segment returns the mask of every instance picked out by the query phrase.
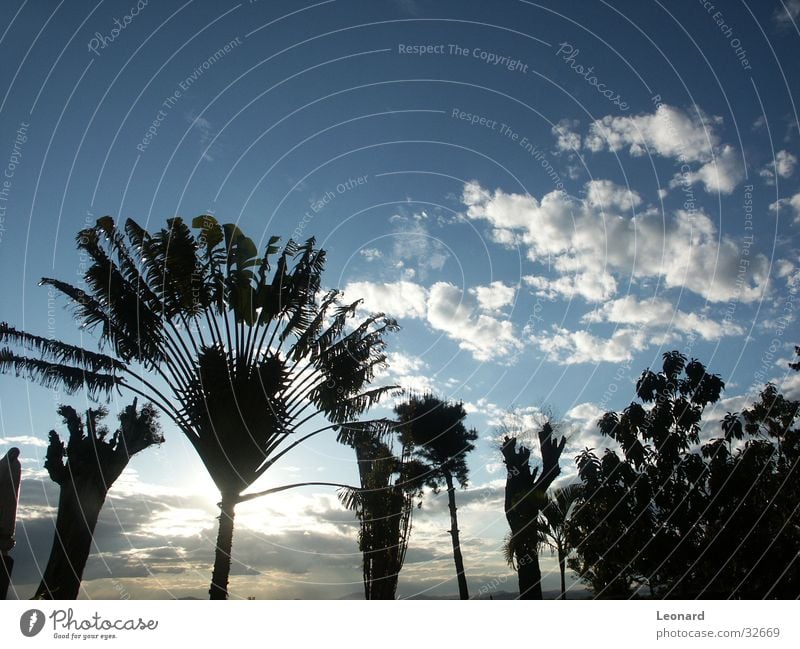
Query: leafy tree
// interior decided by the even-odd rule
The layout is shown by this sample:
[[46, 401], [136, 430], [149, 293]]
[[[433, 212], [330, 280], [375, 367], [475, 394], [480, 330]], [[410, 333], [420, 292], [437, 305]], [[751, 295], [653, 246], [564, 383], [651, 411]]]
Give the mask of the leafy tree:
[[466, 428], [463, 422], [467, 415], [462, 403], [445, 401], [429, 393], [421, 395], [413, 395], [395, 408], [402, 445], [413, 447], [415, 456], [430, 467], [429, 479], [439, 486], [443, 480], [447, 488], [451, 527], [450, 531], [460, 599], [469, 599], [460, 544], [455, 493], [455, 480], [463, 488], [467, 486], [468, 474], [466, 455], [473, 450], [478, 434], [476, 430]]
[[411, 458], [411, 446], [403, 445], [399, 457], [394, 454], [390, 444], [381, 440], [395, 423], [387, 421], [388, 427], [384, 428], [381, 422], [377, 422], [374, 431], [341, 431], [339, 441], [354, 447], [357, 457], [361, 485], [360, 489], [344, 489], [340, 491], [340, 499], [347, 508], [355, 511], [360, 522], [359, 547], [363, 554], [363, 579], [366, 599], [395, 599], [399, 574], [404, 562], [411, 531], [414, 500], [422, 495], [422, 487], [429, 475], [428, 467]]
[[110, 488], [128, 464], [131, 457], [149, 446], [163, 442], [154, 407], [149, 403], [138, 411], [135, 398], [133, 404], [125, 408], [119, 416], [120, 427], [112, 434], [99, 423], [107, 414], [103, 408], [87, 410], [83, 420], [71, 406], [62, 405], [58, 411], [67, 427], [69, 434], [66, 446], [55, 430], [50, 432], [45, 464], [49, 476], [60, 488], [53, 546], [39, 586], [34, 597], [40, 599], [76, 599], [79, 593], [82, 576], [91, 548], [92, 540], [98, 517]]
[[556, 552], [559, 564], [561, 583], [561, 594], [559, 599], [566, 600], [566, 580], [565, 576], [566, 562], [571, 549], [567, 535], [567, 523], [574, 506], [580, 495], [582, 487], [578, 484], [573, 484], [550, 491], [548, 495], [547, 503], [541, 511], [541, 526], [547, 544]]
[[565, 436], [558, 442], [551, 422], [546, 420], [538, 432], [542, 464], [540, 475], [538, 467], [530, 470], [530, 450], [521, 444], [517, 450], [518, 438], [505, 436], [501, 450], [507, 470], [507, 479], [505, 491], [505, 513], [511, 532], [508, 545], [509, 555], [514, 561], [518, 575], [520, 599], [542, 599], [541, 574], [539, 563], [539, 548], [543, 541], [541, 525], [539, 521], [540, 512], [547, 506], [546, 492], [560, 472], [559, 460], [566, 442]]
[[582, 490], [566, 528], [567, 543], [574, 549], [574, 556], [568, 559], [568, 565], [594, 592], [595, 596], [616, 599], [629, 597], [635, 584], [642, 583], [642, 575], [646, 573], [642, 551], [653, 537], [653, 517], [649, 506], [650, 500], [649, 484], [639, 476], [633, 467], [609, 449], [600, 459], [589, 449], [584, 449], [576, 459]]
[[718, 400], [724, 385], [718, 376], [710, 374], [698, 360], [689, 361], [676, 351], [665, 354], [662, 372], [645, 371], [637, 383], [637, 394], [647, 408], [635, 403], [621, 413], [606, 413], [599, 423], [600, 431], [619, 442], [624, 458], [609, 449], [601, 461], [588, 449], [577, 458], [584, 491], [567, 530], [577, 556], [569, 563], [600, 597], [629, 597], [635, 587], [648, 584], [652, 596], [677, 598], [796, 597], [800, 590], [800, 572], [796, 550], [800, 541], [800, 490], [795, 486], [800, 450], [800, 432], [795, 428], [800, 402], [788, 400], [772, 385], [767, 385], [754, 405], [740, 413], [729, 413], [720, 421], [721, 436], [700, 444], [700, 422], [704, 407]]
[[673, 576], [690, 564], [702, 540], [701, 521], [706, 502], [702, 487], [705, 469], [701, 456], [688, 450], [698, 444], [702, 413], [706, 406], [719, 400], [724, 384], [719, 376], [709, 374], [700, 362], [673, 351], [664, 354], [661, 372], [644, 371], [635, 385], [640, 403], [634, 402], [621, 413], [606, 412], [598, 423], [601, 433], [618, 441], [624, 456], [621, 460], [614, 451], [607, 451], [601, 463], [589, 449], [578, 457], [578, 466], [584, 489], [574, 527], [577, 560], [573, 564], [583, 579], [589, 582], [597, 596], [625, 597], [634, 584], [647, 584], [654, 594], [671, 581]]
[[[81, 328], [97, 333], [100, 352], [35, 336], [0, 324], [0, 341], [11, 345], [0, 350], [0, 370], [20, 374], [48, 386], [61, 385], [70, 393], [84, 388], [93, 398], [118, 387], [146, 397], [186, 435], [221, 493], [221, 513], [210, 592], [212, 600], [227, 598], [235, 504], [259, 495], [243, 493], [280, 458], [315, 435], [350, 424], [394, 386], [368, 388], [376, 368], [385, 362], [383, 334], [398, 329], [395, 322], [379, 313], [353, 323], [358, 302], [340, 305], [338, 291], [320, 292], [326, 252], [317, 249], [313, 238], [300, 245], [290, 240], [281, 250], [276, 236], [269, 239], [260, 257], [255, 243], [232, 224], [220, 225], [211, 215], [194, 219], [196, 234], [179, 218], [168, 219], [166, 228], [151, 234], [129, 218], [121, 232], [109, 216], [77, 234], [78, 249], [87, 258], [84, 288], [46, 277], [42, 282], [70, 298]], [[31, 357], [11, 347], [36, 353]]]
[[796, 598], [800, 592], [800, 564], [797, 553], [800, 542], [800, 491], [797, 480], [800, 457], [800, 428], [796, 427], [800, 401], [786, 399], [773, 384], [768, 384], [759, 395], [759, 400], [741, 413], [729, 413], [721, 423], [722, 437], [713, 439], [703, 446], [702, 452], [708, 463], [707, 483], [708, 505], [704, 518], [705, 542], [693, 566], [681, 574], [671, 588], [670, 595], [688, 591], [704, 597], [717, 596], [748, 598]]

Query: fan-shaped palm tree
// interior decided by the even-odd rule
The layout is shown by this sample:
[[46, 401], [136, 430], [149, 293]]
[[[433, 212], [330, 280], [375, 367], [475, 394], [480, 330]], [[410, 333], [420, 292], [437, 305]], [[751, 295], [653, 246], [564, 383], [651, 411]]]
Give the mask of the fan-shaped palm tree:
[[430, 466], [430, 478], [437, 483], [445, 482], [447, 488], [451, 525], [450, 531], [456, 568], [460, 599], [469, 599], [468, 590], [460, 545], [454, 482], [454, 478], [463, 489], [468, 480], [467, 454], [475, 448], [473, 443], [478, 437], [477, 430], [464, 427], [466, 413], [462, 403], [454, 403], [440, 399], [431, 394], [413, 395], [406, 401], [397, 405], [395, 411], [398, 417], [398, 428], [403, 443], [414, 448], [415, 455]]
[[566, 561], [570, 551], [567, 535], [567, 526], [572, 507], [581, 495], [582, 485], [578, 484], [571, 484], [549, 492], [547, 503], [541, 512], [542, 523], [542, 531], [547, 543], [556, 552], [559, 565], [561, 582], [561, 593], [559, 599], [566, 600], [566, 581], [565, 577]]
[[313, 238], [300, 245], [291, 240], [280, 250], [277, 237], [270, 237], [260, 258], [255, 243], [232, 224], [220, 225], [211, 215], [193, 220], [197, 235], [179, 218], [168, 219], [167, 227], [151, 234], [129, 218], [122, 233], [109, 216], [77, 234], [77, 246], [87, 260], [84, 288], [46, 277], [41, 281], [71, 299], [80, 327], [99, 333], [99, 352], [31, 335], [0, 324], [0, 341], [37, 354], [24, 355], [9, 347], [0, 350], [0, 371], [13, 371], [48, 386], [61, 385], [70, 393], [85, 388], [92, 397], [119, 388], [141, 395], [157, 406], [189, 439], [221, 493], [221, 515], [210, 592], [212, 599], [227, 598], [235, 505], [258, 494], [242, 494], [280, 458], [316, 434], [345, 426], [394, 386], [367, 388], [377, 367], [385, 362], [383, 334], [398, 329], [395, 322], [379, 313], [351, 326], [359, 302], [340, 305], [337, 291], [320, 292], [326, 252], [317, 249]]
[[125, 408], [119, 416], [120, 428], [112, 435], [99, 423], [107, 414], [104, 408], [86, 410], [85, 423], [71, 406], [61, 406], [58, 411], [67, 427], [69, 437], [65, 446], [55, 430], [50, 431], [45, 466], [51, 479], [59, 485], [60, 491], [53, 546], [39, 586], [34, 597], [40, 599], [76, 599], [79, 593], [82, 576], [91, 549], [92, 539], [99, 514], [110, 488], [128, 464], [133, 455], [164, 440], [157, 422], [157, 413], [149, 403], [137, 411], [135, 398], [133, 404]]

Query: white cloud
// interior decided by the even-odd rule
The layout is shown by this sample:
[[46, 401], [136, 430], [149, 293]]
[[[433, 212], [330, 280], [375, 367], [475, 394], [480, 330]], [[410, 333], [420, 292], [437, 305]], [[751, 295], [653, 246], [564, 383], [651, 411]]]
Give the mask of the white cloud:
[[775, 10], [773, 14], [773, 18], [779, 27], [789, 27], [800, 18], [800, 0], [785, 0]]
[[760, 175], [769, 181], [772, 180], [773, 182], [776, 174], [783, 178], [788, 178], [793, 175], [797, 162], [797, 157], [785, 150], [781, 150], [775, 155], [775, 159], [760, 171]]
[[500, 319], [484, 313], [477, 312], [476, 307], [468, 302], [463, 291], [454, 285], [443, 282], [437, 282], [429, 290], [427, 321], [433, 328], [444, 332], [458, 342], [460, 348], [470, 351], [477, 360], [484, 361], [505, 356], [521, 348], [521, 343], [516, 339], [511, 321]]
[[533, 288], [537, 296], [555, 299], [560, 296], [569, 300], [580, 296], [588, 302], [599, 302], [607, 300], [617, 292], [617, 285], [613, 276], [606, 272], [584, 272], [573, 275], [563, 275], [555, 279], [551, 279], [542, 276], [528, 275], [523, 278], [524, 282]]
[[716, 341], [724, 336], [741, 335], [745, 331], [739, 326], [729, 321], [717, 322], [696, 313], [687, 313], [676, 308], [668, 301], [662, 298], [640, 301], [632, 295], [608, 302], [583, 317], [584, 322], [607, 322], [624, 325], [634, 325], [651, 329], [662, 330], [668, 328], [686, 333], [696, 334], [706, 340]]
[[0, 438], [0, 446], [5, 445], [24, 445], [38, 447], [46, 447], [49, 443], [45, 440], [33, 436], [21, 435], [19, 436], [15, 436]]
[[542, 332], [533, 337], [532, 341], [551, 361], [566, 365], [584, 363], [617, 362], [630, 360], [635, 352], [644, 350], [649, 342], [643, 330], [632, 328], [621, 328], [614, 331], [610, 338], [600, 338], [585, 330], [571, 331], [554, 325], [550, 333]]
[[400, 215], [395, 215], [389, 220], [397, 225], [393, 237], [394, 243], [392, 251], [392, 259], [398, 269], [406, 268], [412, 272], [411, 276], [417, 275], [424, 279], [429, 271], [440, 271], [450, 257], [450, 253], [447, 247], [440, 238], [431, 234], [426, 225], [429, 219], [427, 212], [420, 212], [408, 217]]
[[778, 200], [770, 205], [770, 209], [779, 213], [781, 210], [790, 212], [793, 216], [794, 223], [800, 223], [800, 192], [799, 192], [790, 197]]
[[577, 120], [562, 119], [557, 124], [552, 127], [551, 132], [556, 138], [556, 148], [560, 151], [569, 151], [578, 152], [581, 146], [581, 137], [574, 129], [579, 125]]
[[505, 285], [502, 281], [494, 281], [488, 286], [478, 287], [470, 289], [470, 293], [476, 296], [479, 306], [486, 311], [496, 311], [513, 304], [516, 293], [515, 287]]
[[535, 275], [524, 278], [527, 283], [545, 294], [580, 295], [591, 301], [607, 300], [617, 288], [612, 276], [627, 276], [628, 281], [661, 278], [666, 286], [687, 289], [711, 301], [727, 301], [731, 299], [750, 302], [759, 298], [766, 284], [768, 263], [764, 255], [751, 255], [745, 277], [738, 276], [741, 255], [737, 246], [729, 237], [719, 236], [712, 220], [702, 211], [689, 212], [680, 210], [669, 216], [652, 207], [640, 210], [633, 218], [621, 205], [636, 203], [639, 197], [627, 189], [605, 183], [587, 184], [587, 193], [595, 202], [601, 199], [609, 201], [602, 210], [587, 199], [575, 198], [553, 190], [539, 200], [529, 195], [507, 193], [500, 189], [490, 193], [473, 180], [465, 184], [462, 197], [468, 219], [487, 221], [493, 229], [493, 235], [501, 239], [511, 237], [528, 248], [527, 255], [531, 261], [547, 262], [557, 277], [543, 280]]
[[714, 149], [720, 142], [713, 128], [721, 123], [721, 118], [707, 116], [700, 109], [691, 116], [678, 108], [663, 104], [652, 114], [644, 114], [633, 116], [616, 116], [608, 115], [592, 123], [584, 142], [585, 146], [594, 152], [605, 150], [617, 152], [628, 147], [629, 153], [634, 156], [641, 156], [647, 153], [668, 157], [680, 158], [688, 162], [704, 162], [710, 160]]
[[[708, 192], [730, 193], [744, 176], [743, 166], [735, 148], [727, 144], [722, 145], [715, 128], [723, 123], [720, 117], [708, 116], [698, 108], [690, 113], [662, 103], [654, 113], [631, 116], [618, 116], [608, 115], [593, 122], [584, 141], [584, 146], [594, 152], [606, 151], [617, 152], [627, 149], [630, 155], [637, 157], [647, 154], [673, 158], [687, 165], [691, 163], [702, 163], [698, 169], [687, 169], [683, 176], [683, 182], [690, 184], [701, 182]], [[676, 177], [673, 181], [673, 187], [681, 181]]]
[[695, 171], [688, 171], [682, 174], [676, 174], [671, 183], [672, 188], [683, 184], [690, 185], [698, 183], [702, 183], [707, 192], [717, 192], [725, 194], [730, 194], [744, 177], [744, 170], [738, 152], [731, 145], [723, 145], [712, 160], [702, 165]]
[[390, 283], [378, 283], [365, 281], [350, 283], [345, 287], [344, 292], [348, 300], [363, 299], [365, 308], [370, 311], [382, 312], [396, 318], [420, 318], [425, 316], [426, 308], [427, 292], [423, 287], [413, 282], [401, 281]]
[[383, 256], [380, 250], [373, 248], [367, 248], [359, 250], [359, 254], [363, 256], [367, 261], [374, 261], [381, 258]]
[[632, 210], [640, 205], [642, 202], [641, 196], [636, 192], [630, 189], [618, 185], [609, 180], [591, 180], [585, 184], [586, 194], [586, 201], [587, 205], [604, 210], [611, 210], [618, 209], [624, 211]]
[[475, 287], [467, 291], [447, 282], [437, 282], [427, 289], [416, 283], [405, 281], [390, 283], [377, 283], [363, 281], [348, 284], [344, 291], [347, 299], [364, 298], [364, 309], [371, 311], [381, 311], [398, 318], [406, 317], [425, 320], [434, 330], [441, 331], [458, 343], [459, 347], [472, 353], [477, 360], [484, 361], [505, 357], [523, 347], [517, 339], [511, 321], [496, 316], [497, 309], [513, 301], [513, 288], [497, 282], [485, 287]]

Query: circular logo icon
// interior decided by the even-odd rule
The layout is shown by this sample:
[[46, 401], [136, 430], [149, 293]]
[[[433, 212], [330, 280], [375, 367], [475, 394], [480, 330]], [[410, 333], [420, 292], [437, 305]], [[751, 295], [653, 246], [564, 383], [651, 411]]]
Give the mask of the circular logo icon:
[[37, 635], [42, 629], [45, 623], [45, 616], [43, 612], [37, 609], [30, 609], [22, 614], [20, 621], [20, 629], [23, 635], [27, 637], [32, 637]]

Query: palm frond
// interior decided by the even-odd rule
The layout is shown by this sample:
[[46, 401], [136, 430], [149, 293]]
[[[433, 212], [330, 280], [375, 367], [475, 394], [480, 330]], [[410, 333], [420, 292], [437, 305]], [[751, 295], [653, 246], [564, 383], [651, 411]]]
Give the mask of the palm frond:
[[67, 393], [73, 394], [84, 387], [91, 397], [95, 398], [102, 393], [108, 394], [114, 388], [122, 384], [121, 378], [116, 375], [44, 360], [17, 355], [10, 348], [2, 348], [0, 352], [0, 373], [8, 373], [12, 372], [19, 377], [24, 377], [47, 388], [63, 387]]

